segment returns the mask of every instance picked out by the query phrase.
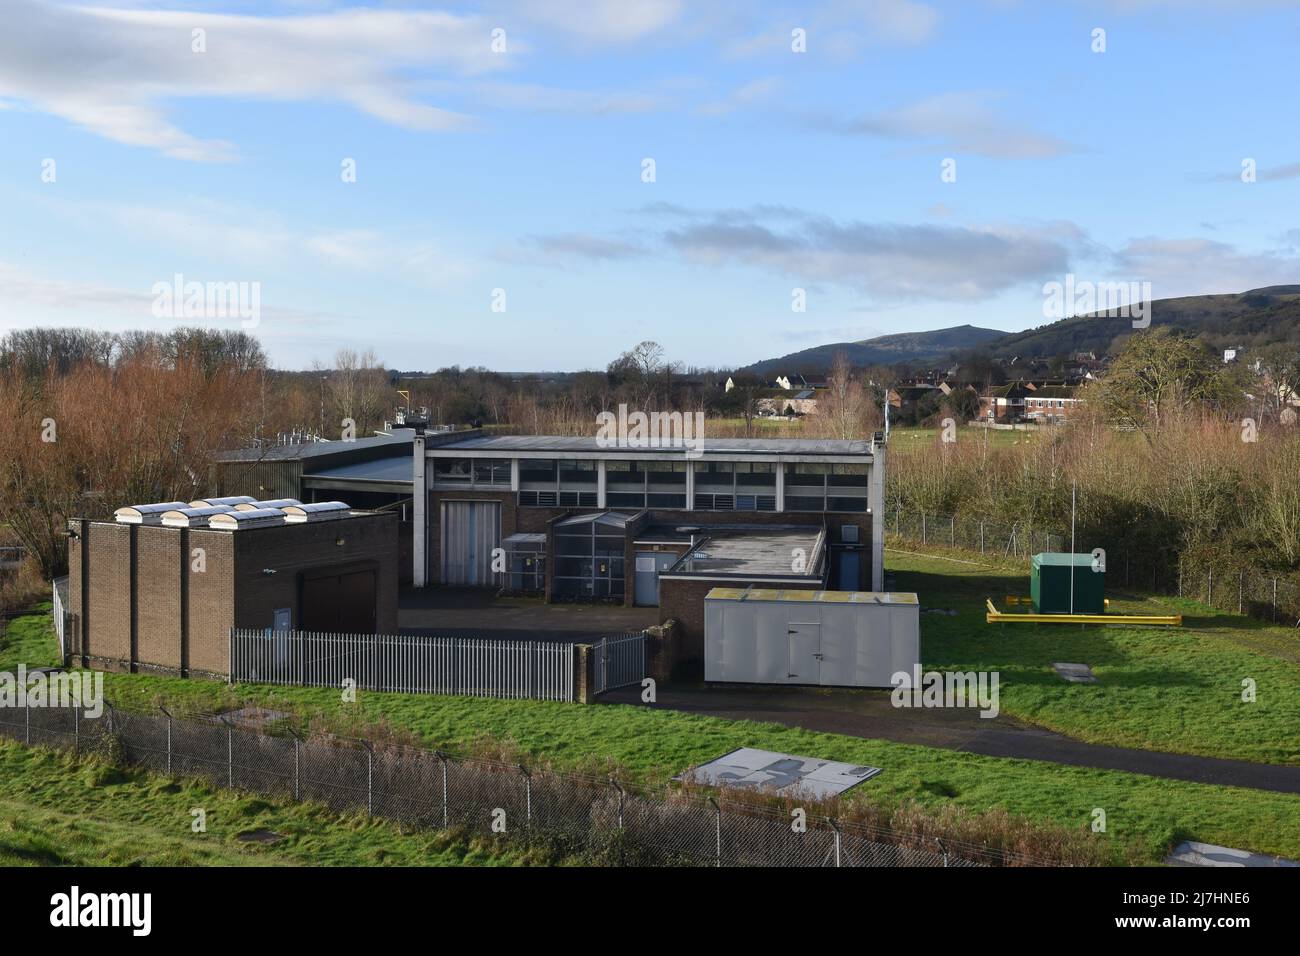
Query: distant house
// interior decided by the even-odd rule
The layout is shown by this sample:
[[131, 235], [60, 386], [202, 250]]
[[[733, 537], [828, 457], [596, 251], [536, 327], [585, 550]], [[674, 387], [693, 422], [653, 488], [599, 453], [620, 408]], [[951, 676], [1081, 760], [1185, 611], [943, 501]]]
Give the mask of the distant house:
[[1066, 421], [1083, 407], [1085, 401], [1078, 397], [1076, 387], [1065, 385], [1043, 385], [1026, 392], [1023, 412], [1025, 419], [1039, 423], [1054, 424]]
[[816, 412], [817, 402], [814, 389], [809, 388], [801, 391], [785, 401], [786, 407], [792, 410], [795, 414], [802, 415], [812, 414]]
[[897, 410], [898, 417], [906, 420], [913, 419], [917, 416], [919, 403], [924, 399], [941, 391], [939, 386], [926, 383], [919, 383], [910, 385], [901, 385], [890, 389], [888, 393], [888, 400], [891, 407]]
[[1028, 390], [1021, 381], [987, 389], [980, 397], [979, 417], [981, 421], [999, 424], [1013, 423], [1023, 419], [1025, 410], [1025, 397]]

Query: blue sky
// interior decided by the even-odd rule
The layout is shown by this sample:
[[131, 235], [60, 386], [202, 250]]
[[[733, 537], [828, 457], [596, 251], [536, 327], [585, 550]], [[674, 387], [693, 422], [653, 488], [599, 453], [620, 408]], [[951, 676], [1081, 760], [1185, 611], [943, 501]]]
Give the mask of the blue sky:
[[[811, 0], [801, 3], [568, 0], [348, 4], [321, 2], [100, 3], [0, 0], [0, 330], [36, 324], [165, 329], [177, 320], [155, 317], [153, 285], [171, 280], [258, 283], [262, 306], [256, 331], [276, 365], [303, 368], [343, 347], [372, 348], [390, 368], [484, 365], [505, 370], [597, 368], [646, 337], [689, 366], [742, 364], [817, 344], [968, 323], [1012, 330], [1043, 324], [1044, 282], [1149, 281], [1156, 298], [1300, 282], [1300, 103], [1295, 96], [1300, 4], [1286, 0], [963, 0]], [[795, 288], [806, 290], [806, 312], [790, 308]], [[1254, 160], [1257, 181], [1242, 182], [1242, 161]], [[793, 30], [804, 30], [806, 52], [792, 51]], [[505, 290], [505, 312], [492, 311], [494, 289]], [[356, 182], [340, 175], [346, 159], [356, 160]], [[654, 159], [655, 181], [643, 182], [643, 160]], [[493, 30], [504, 30], [505, 51], [492, 51]], [[1093, 52], [1096, 28], [1105, 30], [1105, 52]], [[955, 160], [955, 182], [940, 177], [947, 159]]]

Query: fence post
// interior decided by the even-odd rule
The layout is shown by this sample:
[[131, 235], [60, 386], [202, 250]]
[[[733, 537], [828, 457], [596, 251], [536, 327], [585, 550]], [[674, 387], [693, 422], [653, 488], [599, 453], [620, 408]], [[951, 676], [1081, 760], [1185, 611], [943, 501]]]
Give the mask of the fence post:
[[1206, 604], [1213, 608], [1213, 571], [1211, 567], [1208, 572], [1207, 600]]
[[950, 516], [950, 546], [955, 546], [955, 515]]
[[169, 776], [172, 772], [172, 756], [173, 752], [172, 739], [172, 716], [166, 708], [159, 704], [159, 710], [163, 713], [167, 720], [166, 747], [167, 745], [166, 755], [167, 759], [166, 764], [166, 771]]
[[936, 837], [934, 839], [935, 843], [939, 846], [942, 857], [942, 864], [945, 868], [949, 866], [948, 860], [948, 856], [945, 845], [941, 839]]
[[1243, 612], [1244, 602], [1244, 571], [1239, 571], [1238, 615]]
[[531, 774], [524, 765], [520, 764], [517, 768], [525, 780], [525, 798], [526, 820], [526, 829], [531, 831]]
[[1272, 580], [1272, 591], [1273, 619], [1275, 623], [1278, 616], [1278, 599], [1277, 595], [1278, 587], [1278, 580], [1275, 576]]
[[233, 726], [223, 714], [218, 717], [227, 728], [228, 760], [228, 788], [233, 789]]
[[922, 523], [921, 521], [922, 533], [922, 544], [924, 545], [926, 542], [926, 516], [923, 511], [921, 514]]
[[442, 771], [443, 824], [443, 830], [447, 829], [449, 825], [448, 781], [447, 757], [442, 751], [434, 751], [435, 755], [440, 760]]
[[834, 838], [834, 850], [835, 868], [841, 868], [841, 830], [837, 821], [833, 818], [828, 818], [827, 822], [833, 830]]
[[980, 553], [983, 554], [985, 549], [984, 540], [984, 521], [980, 520], [979, 527]]
[[291, 731], [294, 743], [293, 797], [294, 801], [296, 802], [301, 800], [300, 782], [300, 756], [301, 740], [296, 732]]
[[31, 708], [30, 703], [24, 700], [25, 732], [24, 741], [26, 745], [30, 745], [30, 735], [31, 723], [30, 718]]
[[74, 705], [73, 709], [74, 725], [74, 755], [79, 755], [79, 727], [80, 705]]
[[615, 779], [610, 778], [609, 782], [616, 791], [618, 795], [618, 827], [620, 830], [624, 828], [623, 807], [624, 809], [624, 790]]
[[720, 806], [714, 798], [710, 796], [707, 801], [713, 806], [715, 813], [715, 867], [720, 868], [722, 864], [722, 836], [721, 813]]
[[361, 740], [362, 745], [364, 746], [367, 752], [367, 814], [373, 817], [373, 770], [374, 752], [372, 747], [368, 741]]

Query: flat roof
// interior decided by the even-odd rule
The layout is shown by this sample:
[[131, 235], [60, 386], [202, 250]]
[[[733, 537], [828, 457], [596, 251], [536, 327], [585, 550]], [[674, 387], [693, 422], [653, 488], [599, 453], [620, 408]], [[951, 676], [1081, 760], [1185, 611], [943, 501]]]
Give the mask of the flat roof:
[[711, 589], [705, 597], [706, 600], [780, 601], [834, 603], [869, 604], [919, 605], [918, 595], [908, 592], [874, 592], [757, 588], [729, 588], [720, 587]]
[[[819, 543], [822, 533], [821, 526], [765, 527], [753, 530], [738, 528], [705, 528], [700, 536], [699, 544], [664, 574], [705, 575], [732, 575], [744, 577], [767, 576], [820, 580], [821, 549]], [[803, 570], [795, 570], [797, 551], [802, 551]]]
[[[579, 453], [612, 458], [685, 452], [689, 449], [676, 446], [654, 447], [608, 447], [595, 436], [476, 436], [428, 447], [428, 454], [453, 455], [463, 452], [498, 453], [504, 455], [523, 453], [542, 456], [548, 454]], [[710, 438], [706, 435], [699, 444], [705, 456], [733, 454], [774, 455], [814, 455], [872, 457], [872, 447], [867, 440], [735, 438]]]

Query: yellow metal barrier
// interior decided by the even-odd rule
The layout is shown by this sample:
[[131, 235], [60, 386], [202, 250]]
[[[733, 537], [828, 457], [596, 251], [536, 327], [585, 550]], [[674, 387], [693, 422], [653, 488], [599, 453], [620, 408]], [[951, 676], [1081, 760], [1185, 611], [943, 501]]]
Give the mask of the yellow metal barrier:
[[987, 610], [986, 623], [1050, 623], [1103, 624], [1116, 624], [1162, 626], [1182, 626], [1182, 615], [1169, 615], [1067, 614], [1009, 613], [999, 611], [990, 599], [986, 599]]

